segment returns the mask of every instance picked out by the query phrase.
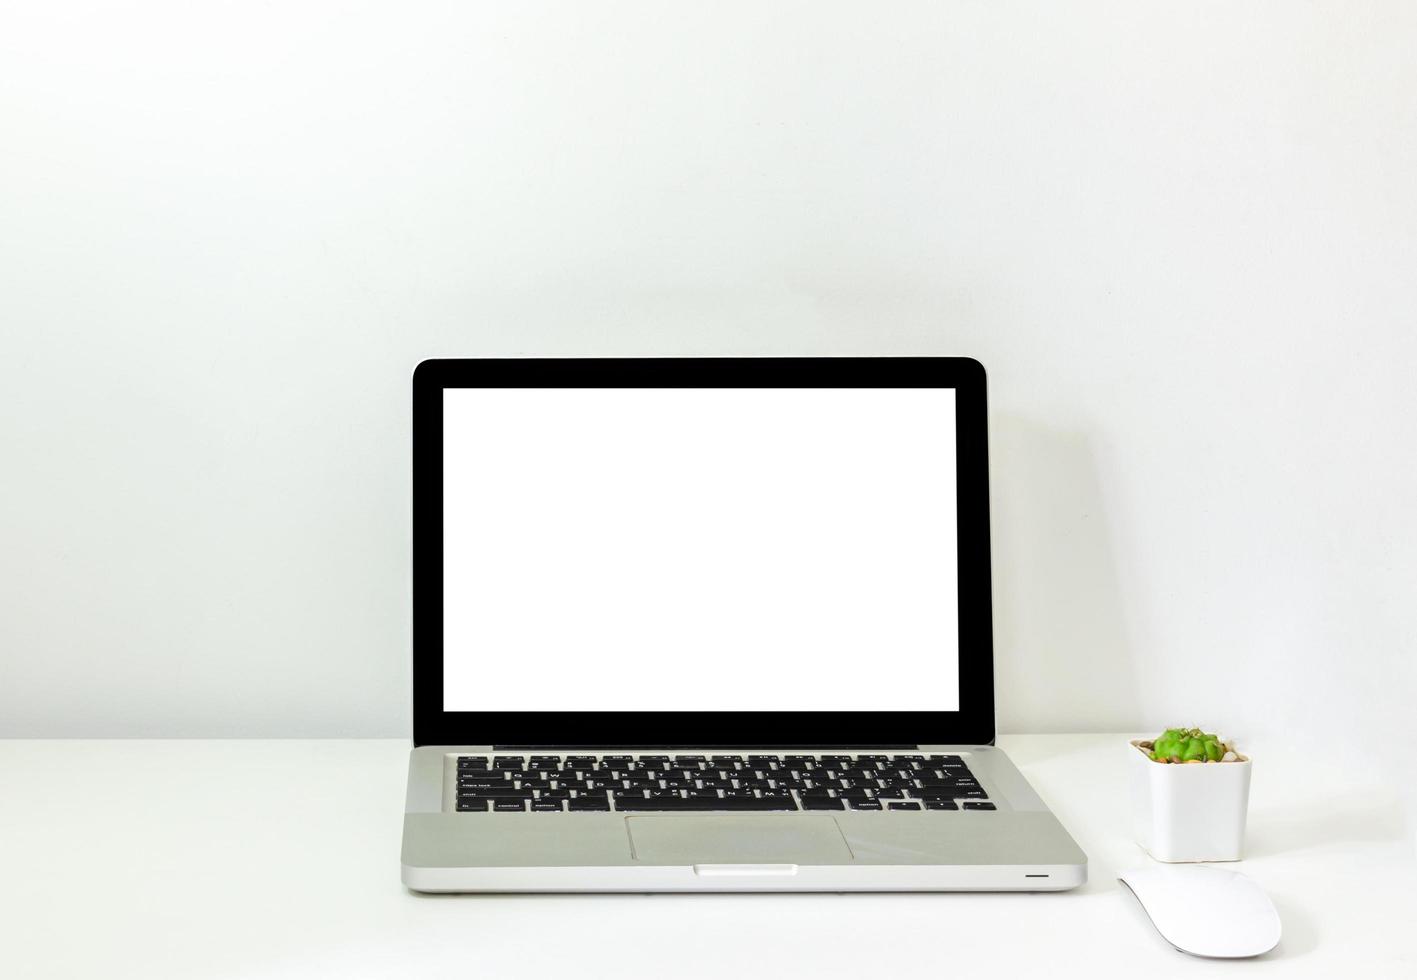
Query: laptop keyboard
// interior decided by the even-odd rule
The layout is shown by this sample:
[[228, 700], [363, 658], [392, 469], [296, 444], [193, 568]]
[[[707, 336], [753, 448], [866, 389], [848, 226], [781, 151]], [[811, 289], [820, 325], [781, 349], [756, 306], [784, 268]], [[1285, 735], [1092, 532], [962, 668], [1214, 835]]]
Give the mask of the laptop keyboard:
[[457, 761], [457, 810], [467, 812], [654, 812], [658, 811], [935, 810], [995, 810], [961, 757], [952, 755], [752, 755], [532, 755], [458, 756]]

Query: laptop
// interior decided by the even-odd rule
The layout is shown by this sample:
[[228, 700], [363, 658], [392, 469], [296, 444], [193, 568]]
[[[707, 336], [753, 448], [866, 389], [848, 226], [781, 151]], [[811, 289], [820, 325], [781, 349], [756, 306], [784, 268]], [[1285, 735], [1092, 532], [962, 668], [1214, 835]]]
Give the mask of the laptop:
[[413, 375], [413, 731], [401, 859], [403, 883], [417, 892], [1064, 890], [1085, 882], [1086, 856], [994, 741], [985, 370], [971, 358], [636, 358], [428, 360]]

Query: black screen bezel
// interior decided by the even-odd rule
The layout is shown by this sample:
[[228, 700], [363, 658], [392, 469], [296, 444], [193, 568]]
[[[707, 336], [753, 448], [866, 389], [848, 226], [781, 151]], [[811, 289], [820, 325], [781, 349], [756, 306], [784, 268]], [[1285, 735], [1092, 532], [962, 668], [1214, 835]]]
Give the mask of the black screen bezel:
[[[577, 748], [742, 747], [887, 747], [932, 744], [992, 744], [995, 735], [985, 370], [977, 360], [955, 357], [783, 358], [527, 358], [439, 359], [420, 362], [413, 375], [413, 707], [415, 744]], [[442, 390], [459, 387], [948, 387], [956, 389], [957, 514], [960, 711], [766, 712], [452, 712], [443, 710]]]

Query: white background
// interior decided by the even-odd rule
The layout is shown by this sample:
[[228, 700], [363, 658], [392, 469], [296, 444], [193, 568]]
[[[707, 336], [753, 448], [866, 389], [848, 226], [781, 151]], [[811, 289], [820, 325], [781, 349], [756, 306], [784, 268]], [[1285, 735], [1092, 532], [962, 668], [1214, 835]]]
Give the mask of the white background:
[[1358, 742], [1366, 759], [1410, 730], [1417, 583], [1417, 401], [1411, 376], [1417, 360], [1417, 8], [1405, 2], [759, 2], [123, 4], [3, 1], [0, 20], [0, 733], [11, 735], [404, 735], [408, 734], [409, 372], [423, 356], [493, 353], [971, 353], [990, 367], [1000, 723], [1004, 730], [1140, 729], [1181, 722]]
[[443, 395], [444, 707], [448, 710], [782, 711], [953, 710], [959, 709], [954, 391], [950, 389], [511, 389], [448, 389]]

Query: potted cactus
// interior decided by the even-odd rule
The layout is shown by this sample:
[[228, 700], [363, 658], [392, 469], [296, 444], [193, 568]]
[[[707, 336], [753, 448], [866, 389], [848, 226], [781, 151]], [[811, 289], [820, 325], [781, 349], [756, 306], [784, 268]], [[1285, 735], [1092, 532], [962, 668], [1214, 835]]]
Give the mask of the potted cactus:
[[1197, 728], [1171, 728], [1152, 740], [1132, 740], [1134, 827], [1137, 842], [1156, 860], [1167, 862], [1234, 861], [1242, 858], [1251, 770], [1250, 760], [1236, 751], [1232, 741]]

